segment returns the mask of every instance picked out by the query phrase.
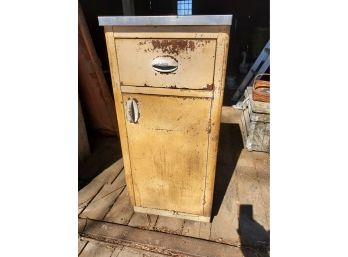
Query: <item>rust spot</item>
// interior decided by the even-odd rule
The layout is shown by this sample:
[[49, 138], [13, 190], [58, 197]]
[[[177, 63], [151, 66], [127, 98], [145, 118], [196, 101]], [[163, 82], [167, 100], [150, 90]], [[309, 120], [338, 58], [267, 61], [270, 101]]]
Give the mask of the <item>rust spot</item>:
[[145, 87], [151, 87], [145, 83], [144, 86]]
[[170, 132], [174, 130], [170, 129], [158, 128], [157, 128], [153, 129], [159, 131], [163, 131]]
[[182, 51], [194, 51], [195, 47], [195, 45], [194, 41], [190, 40], [177, 40], [171, 39], [169, 40], [152, 40], [151, 42], [154, 50], [155, 49], [161, 49], [163, 53], [171, 54], [175, 54], [177, 55]]
[[211, 126], [209, 124], [206, 130], [206, 131], [209, 135], [211, 132]]
[[120, 85], [121, 86], [125, 85], [124, 84], [121, 80]]
[[207, 84], [206, 89], [209, 90], [213, 90], [214, 88], [214, 84]]
[[146, 41], [141, 41], [137, 44], [141, 46], [142, 45], [146, 44]]

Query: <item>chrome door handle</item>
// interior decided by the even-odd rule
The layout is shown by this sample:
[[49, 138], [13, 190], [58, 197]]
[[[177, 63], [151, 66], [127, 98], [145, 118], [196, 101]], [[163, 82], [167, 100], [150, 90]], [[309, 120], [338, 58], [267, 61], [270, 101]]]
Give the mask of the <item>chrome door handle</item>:
[[159, 56], [161, 57], [156, 57], [152, 62], [152, 66], [154, 70], [159, 72], [162, 73], [169, 73], [174, 71], [178, 69], [178, 63], [175, 58], [174, 58], [170, 56]]
[[139, 110], [137, 102], [133, 99], [129, 99], [127, 102], [126, 107], [126, 112], [127, 120], [131, 123], [137, 123], [137, 122], [139, 118]]

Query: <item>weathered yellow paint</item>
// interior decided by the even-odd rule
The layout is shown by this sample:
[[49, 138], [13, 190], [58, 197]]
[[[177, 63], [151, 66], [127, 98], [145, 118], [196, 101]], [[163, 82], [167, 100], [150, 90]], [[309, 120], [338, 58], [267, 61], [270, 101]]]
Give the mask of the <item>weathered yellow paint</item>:
[[135, 204], [142, 207], [172, 210], [200, 215], [203, 215], [202, 203], [204, 195], [208, 144], [209, 119], [211, 100], [199, 98], [162, 97], [147, 95], [123, 94], [123, 103], [129, 99], [133, 99], [138, 102], [140, 117], [137, 123], [126, 123], [128, 138], [135, 198]]
[[143, 94], [154, 95], [173, 96], [192, 97], [213, 98], [213, 91], [211, 90], [195, 90], [181, 89], [163, 88], [145, 87], [125, 86], [121, 86], [121, 89], [122, 93], [134, 93]]
[[[216, 40], [212, 39], [200, 39], [196, 40], [188, 39], [115, 39], [119, 67], [120, 79], [122, 85], [173, 88], [204, 89], [212, 87], [214, 74], [214, 68], [216, 44]], [[171, 73], [161, 73], [154, 70], [151, 64], [156, 57], [165, 57], [172, 57], [177, 63], [178, 69]]]
[[[211, 214], [221, 111], [229, 38], [229, 26], [159, 26], [157, 27], [106, 27], [106, 34], [111, 72], [125, 168], [126, 180], [129, 195], [136, 210], [170, 216], [174, 213], [175, 216], [202, 221], [208, 221]], [[171, 74], [164, 74], [154, 71], [151, 64], [154, 58], [165, 55], [176, 59], [179, 68]], [[139, 120], [135, 123], [128, 122], [126, 115], [128, 99], [134, 99], [139, 109]]]

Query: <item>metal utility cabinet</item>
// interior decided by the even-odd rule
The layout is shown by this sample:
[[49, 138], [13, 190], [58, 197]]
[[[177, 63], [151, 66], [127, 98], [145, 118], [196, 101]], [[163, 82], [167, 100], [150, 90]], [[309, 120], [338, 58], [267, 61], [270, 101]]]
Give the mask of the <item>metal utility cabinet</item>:
[[211, 16], [139, 16], [99, 17], [99, 25], [104, 26], [114, 94], [128, 193], [136, 213], [140, 212], [209, 222], [212, 205], [220, 122], [229, 39], [229, 34], [232, 16], [228, 15]]

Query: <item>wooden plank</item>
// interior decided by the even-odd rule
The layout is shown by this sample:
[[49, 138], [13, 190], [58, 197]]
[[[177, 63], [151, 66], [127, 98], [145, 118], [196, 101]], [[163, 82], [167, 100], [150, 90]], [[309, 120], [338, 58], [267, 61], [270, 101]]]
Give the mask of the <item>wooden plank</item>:
[[260, 194], [262, 201], [261, 203], [264, 207], [265, 214], [266, 218], [263, 225], [266, 230], [270, 230], [270, 218], [269, 214], [270, 206], [270, 155], [266, 153], [258, 152], [252, 152], [252, 154], [257, 174], [257, 177], [259, 185], [260, 190]]
[[147, 214], [143, 213], [139, 213], [135, 212], [132, 217], [128, 225], [129, 226], [136, 227], [149, 230], [153, 230], [155, 224], [158, 218], [158, 215]]
[[136, 206], [134, 206], [134, 211], [140, 213], [144, 213], [163, 216], [174, 218], [185, 219], [189, 220], [205, 222], [209, 222], [210, 221], [210, 217], [186, 213], [175, 211], [164, 210], [152, 208], [147, 208]]
[[182, 232], [182, 235], [187, 236], [209, 240], [210, 237], [211, 223], [207, 222], [202, 222], [189, 220], [185, 220]]
[[118, 135], [118, 130], [116, 121], [116, 117], [113, 99], [104, 76], [104, 74], [91, 37], [89, 31], [82, 9], [79, 4], [78, 13], [78, 51], [79, 95], [86, 112], [86, 117], [88, 114], [88, 119], [93, 129], [97, 129], [102, 133], [108, 135]]
[[117, 257], [168, 257], [168, 255], [164, 255], [147, 251], [146, 251], [139, 249], [128, 247], [124, 247]]
[[222, 104], [223, 100], [224, 86], [227, 62], [229, 41], [229, 36], [230, 28], [222, 26], [224, 28], [224, 32], [219, 34], [217, 40], [217, 45], [215, 66], [214, 75], [214, 101], [212, 101], [210, 116], [210, 125], [209, 141], [207, 157], [208, 157], [207, 164], [206, 179], [205, 192], [205, 196], [203, 202], [203, 216], [210, 216], [212, 207], [216, 166], [218, 145], [219, 137], [220, 123]]
[[200, 238], [208, 240], [210, 239], [211, 229], [211, 227], [212, 223], [210, 223], [200, 222], [200, 226], [199, 237]]
[[116, 108], [118, 125], [120, 137], [122, 151], [124, 162], [125, 175], [128, 193], [132, 204], [135, 204], [133, 184], [132, 173], [129, 155], [127, 134], [125, 120], [125, 115], [123, 107], [122, 96], [120, 87], [119, 70], [118, 71], [117, 57], [113, 32], [111, 26], [105, 26], [104, 28], [107, 46], [108, 55], [109, 59], [110, 70], [112, 81], [114, 95]]
[[135, 93], [139, 94], [158, 95], [176, 96], [191, 97], [212, 98], [213, 94], [213, 92], [209, 90], [194, 90], [175, 88], [160, 88], [150, 87], [130, 86], [121, 86], [121, 89], [122, 93]]
[[[88, 220], [86, 228], [82, 231], [78, 231], [82, 237], [90, 239], [96, 239], [103, 242], [111, 244], [120, 244], [125, 246], [173, 256], [183, 256], [187, 255], [211, 257], [215, 256], [224, 257], [243, 257], [244, 255], [242, 249], [232, 246], [195, 238], [181, 236], [145, 230], [117, 224]], [[248, 257], [263, 256], [250, 250]]]
[[115, 201], [125, 187], [124, 172], [121, 172], [114, 182], [111, 184], [105, 184], [99, 193], [95, 197], [88, 205], [85, 209], [79, 216], [83, 218], [98, 219], [102, 220], [108, 212]]
[[114, 250], [114, 249], [105, 245], [94, 242], [88, 242], [88, 243], [79, 256], [82, 257], [110, 257], [112, 254]]
[[[269, 211], [263, 202], [260, 184], [262, 184], [259, 179], [259, 172], [256, 170], [253, 158], [253, 153], [243, 150], [238, 161], [236, 169], [233, 175], [234, 181], [232, 187], [237, 189], [237, 194], [234, 198], [236, 199], [236, 206], [231, 210], [229, 215], [235, 217], [235, 223], [229, 226], [237, 230], [237, 234], [232, 234], [228, 231], [222, 229], [220, 232], [222, 235], [222, 241], [228, 243], [237, 243], [236, 240], [238, 237], [239, 244], [247, 246], [260, 247], [266, 247], [269, 243], [269, 234], [267, 230], [268, 219], [267, 214]], [[212, 231], [212, 235], [220, 233], [215, 230], [214, 223], [213, 222]], [[230, 220], [228, 216], [224, 218], [226, 222], [225, 224], [228, 224]]]
[[184, 219], [172, 218], [171, 217], [159, 216], [155, 225], [154, 230], [157, 231], [173, 234], [181, 235], [182, 233], [183, 228], [184, 224]]
[[234, 170], [233, 175], [228, 186], [217, 215], [213, 218], [211, 227], [210, 240], [236, 245], [240, 245], [239, 235], [237, 231], [238, 225], [238, 211], [239, 207], [238, 200], [238, 190], [236, 186], [237, 184], [237, 177]]
[[118, 257], [119, 255], [122, 251], [124, 247], [125, 246], [119, 245], [114, 245], [115, 248], [113, 253], [112, 253], [111, 257]]
[[121, 159], [116, 162], [106, 169], [96, 177], [87, 185], [79, 191], [78, 196], [78, 213], [80, 214], [84, 209], [101, 189], [105, 183], [110, 183], [115, 180], [115, 179], [119, 174], [122, 170], [123, 166], [123, 159]]
[[221, 123], [240, 124], [241, 122], [241, 112], [243, 111], [234, 108], [231, 106], [222, 106], [221, 117]]
[[200, 224], [202, 223], [195, 221], [189, 220], [185, 220], [184, 225], [183, 223], [182, 235], [187, 236], [199, 238], [200, 236]]
[[114, 223], [123, 224], [128, 224], [131, 218], [134, 213], [132, 204], [131, 204], [127, 190], [123, 190], [118, 199], [114, 202], [112, 207], [103, 220]]
[[78, 244], [78, 255], [80, 255], [80, 253], [81, 253], [83, 249], [86, 245], [88, 242], [87, 240], [83, 240], [80, 238], [79, 237]]

